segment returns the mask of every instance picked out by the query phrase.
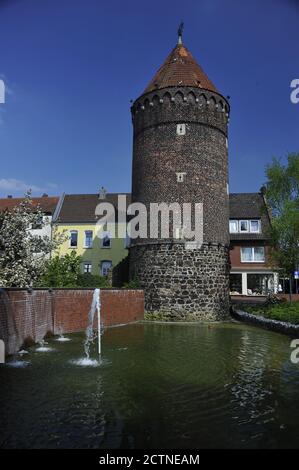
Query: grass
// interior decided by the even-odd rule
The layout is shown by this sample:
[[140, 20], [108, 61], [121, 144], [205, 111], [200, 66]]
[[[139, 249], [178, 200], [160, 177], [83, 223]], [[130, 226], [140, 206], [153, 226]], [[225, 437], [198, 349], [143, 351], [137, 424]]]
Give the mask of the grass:
[[250, 307], [246, 308], [246, 312], [265, 317], [270, 319], [288, 322], [295, 324], [299, 324], [299, 301], [295, 302], [284, 302], [280, 304], [274, 305], [264, 305], [254, 307]]

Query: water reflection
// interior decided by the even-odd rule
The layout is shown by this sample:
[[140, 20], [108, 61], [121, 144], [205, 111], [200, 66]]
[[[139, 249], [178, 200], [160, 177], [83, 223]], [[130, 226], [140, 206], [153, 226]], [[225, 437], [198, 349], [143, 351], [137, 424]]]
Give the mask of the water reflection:
[[[24, 370], [1, 369], [0, 403], [6, 403], [4, 410], [5, 424], [0, 440], [2, 447], [44, 447], [133, 448], [298, 447], [299, 415], [299, 367], [290, 362], [289, 338], [283, 336], [243, 325], [226, 323], [213, 325], [141, 324], [108, 329], [103, 338], [102, 354], [105, 367], [75, 367], [70, 363], [82, 353], [82, 335], [73, 335], [68, 343], [54, 343], [57, 350], [50, 355], [32, 355], [32, 365]], [[91, 358], [97, 358], [96, 345], [90, 353]], [[19, 415], [24, 418], [20, 424]]]

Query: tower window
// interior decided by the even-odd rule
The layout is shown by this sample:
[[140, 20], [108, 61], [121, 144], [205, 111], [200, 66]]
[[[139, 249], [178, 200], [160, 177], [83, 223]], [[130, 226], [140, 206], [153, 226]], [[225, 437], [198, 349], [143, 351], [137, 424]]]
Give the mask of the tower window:
[[186, 133], [186, 125], [184, 124], [177, 124], [177, 129], [176, 131], [177, 135], [185, 135]]
[[177, 182], [181, 183], [185, 181], [186, 173], [187, 172], [178, 172], [177, 174], [176, 172]]

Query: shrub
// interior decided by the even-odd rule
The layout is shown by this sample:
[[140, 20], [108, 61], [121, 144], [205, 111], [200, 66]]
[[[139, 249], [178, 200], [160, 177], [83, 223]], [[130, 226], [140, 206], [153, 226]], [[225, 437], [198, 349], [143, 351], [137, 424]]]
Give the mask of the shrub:
[[134, 278], [129, 281], [130, 282], [124, 283], [123, 287], [125, 288], [134, 289], [140, 289], [140, 285], [139, 281], [135, 276]]
[[78, 276], [77, 283], [77, 287], [94, 288], [109, 287], [109, 282], [107, 278], [99, 275], [93, 275], [89, 273], [84, 273], [86, 274], [81, 274]]
[[269, 306], [265, 306], [249, 307], [246, 309], [249, 313], [253, 313], [253, 314], [262, 316], [270, 319], [288, 322], [295, 324], [299, 324], [299, 302], [289, 302], [283, 303], [277, 305]]

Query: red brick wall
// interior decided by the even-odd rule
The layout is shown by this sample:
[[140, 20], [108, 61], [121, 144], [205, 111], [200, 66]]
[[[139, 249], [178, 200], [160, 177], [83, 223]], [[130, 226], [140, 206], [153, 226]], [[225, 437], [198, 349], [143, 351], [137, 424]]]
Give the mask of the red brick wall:
[[[12, 289], [0, 289], [0, 339], [4, 340], [7, 354], [13, 354], [21, 348], [26, 340], [39, 341], [49, 332], [56, 334], [74, 332], [84, 330], [87, 325], [87, 319], [94, 290], [67, 289], [39, 290], [32, 291]], [[143, 290], [126, 290], [104, 289], [101, 292], [101, 318], [104, 325], [109, 326], [134, 322], [143, 319], [144, 309], [144, 301]]]
[[[93, 290], [71, 290], [54, 290], [54, 317], [55, 321], [54, 330], [55, 334], [61, 332], [73, 332], [80, 331], [86, 328], [87, 324], [87, 317], [91, 304], [93, 294]], [[105, 326], [110, 326], [134, 322], [143, 319], [144, 311], [144, 298], [143, 291], [139, 290], [129, 290], [103, 289], [101, 292], [101, 320]]]
[[48, 292], [39, 290], [30, 293], [26, 290], [6, 290], [0, 289], [0, 339], [4, 339], [6, 354], [13, 354], [21, 348], [27, 340], [33, 340], [37, 342], [44, 338], [48, 331], [52, 331], [53, 327], [51, 298]]

